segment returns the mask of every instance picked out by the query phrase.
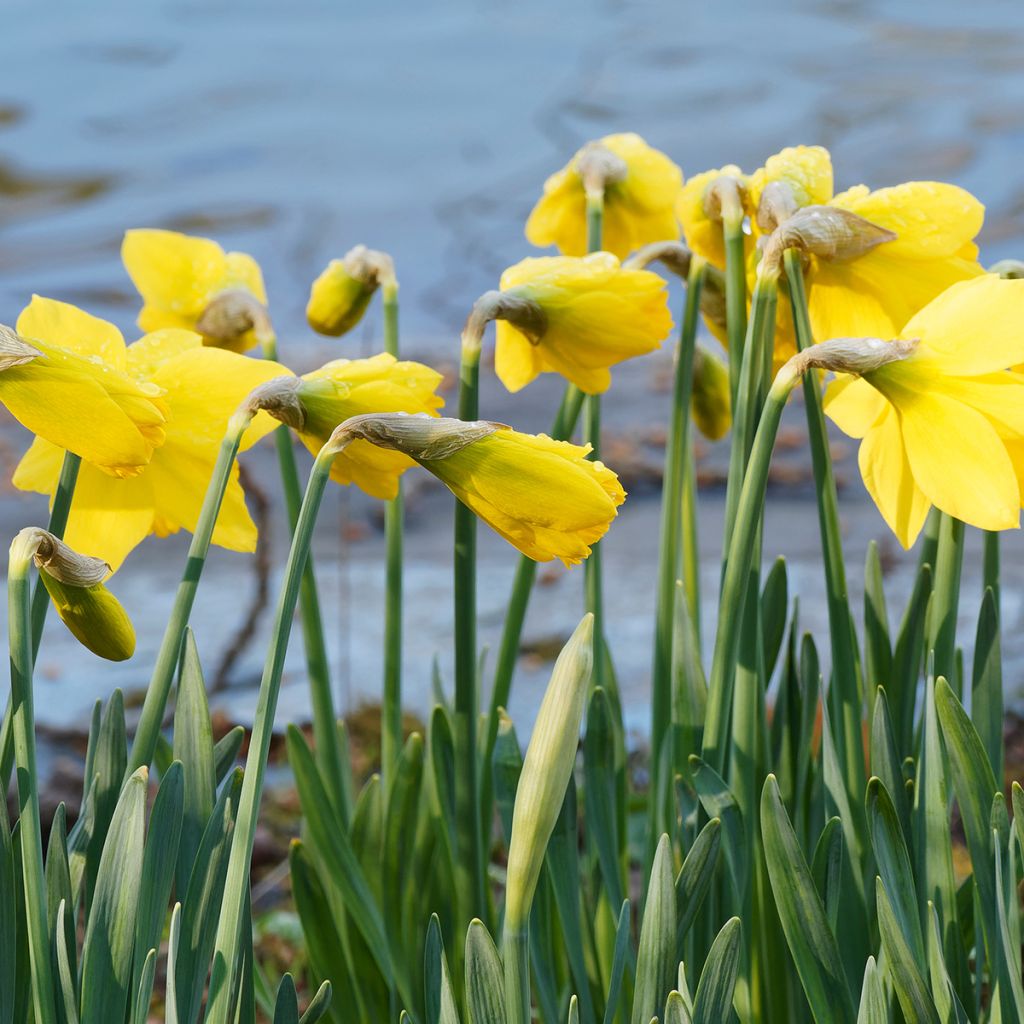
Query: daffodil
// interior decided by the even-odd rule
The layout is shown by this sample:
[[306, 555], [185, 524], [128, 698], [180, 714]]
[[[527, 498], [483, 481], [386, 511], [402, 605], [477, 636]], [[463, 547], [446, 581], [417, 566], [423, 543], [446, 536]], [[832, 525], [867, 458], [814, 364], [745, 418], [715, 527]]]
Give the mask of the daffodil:
[[543, 372], [557, 372], [589, 395], [606, 391], [612, 382], [609, 368], [627, 359], [656, 350], [672, 328], [666, 283], [652, 271], [623, 268], [612, 253], [602, 252], [583, 257], [553, 257], [527, 258], [503, 272], [499, 292], [483, 296], [469, 321], [480, 329], [487, 320], [497, 319], [495, 371], [508, 390], [516, 393]]
[[[397, 360], [386, 352], [372, 357], [354, 360], [337, 359], [299, 378], [284, 378], [270, 382], [254, 396], [260, 406], [296, 431], [307, 448], [315, 455], [329, 439], [337, 426], [352, 417], [373, 413], [410, 413], [436, 417], [444, 401], [435, 392], [442, 379], [440, 373], [418, 362]], [[377, 447], [364, 440], [356, 439], [337, 455], [332, 465], [331, 478], [342, 485], [354, 484], [371, 496], [387, 500], [397, 496], [399, 477], [415, 463], [399, 451]]]
[[306, 309], [307, 320], [312, 328], [320, 334], [337, 337], [345, 334], [360, 322], [376, 290], [380, 285], [395, 287], [395, 274], [392, 260], [387, 254], [359, 245], [350, 250], [343, 259], [333, 259], [313, 283]]
[[[160, 394], [167, 412], [160, 443], [142, 472], [117, 480], [90, 462], [81, 465], [65, 537], [73, 548], [99, 557], [116, 569], [136, 545], [151, 533], [163, 536], [194, 527], [229, 417], [253, 388], [285, 371], [279, 364], [203, 347], [199, 334], [175, 328], [154, 331], [126, 348], [119, 332], [110, 324], [52, 300], [35, 298], [23, 315], [44, 341], [61, 338], [79, 358], [103, 350], [108, 359], [122, 363], [127, 380]], [[256, 528], [248, 513], [235, 465], [214, 532], [213, 543], [233, 550], [252, 551], [256, 543]], [[13, 482], [19, 489], [54, 495], [63, 456], [62, 448], [40, 433], [15, 470]], [[245, 450], [276, 425], [269, 416], [258, 416], [242, 439]], [[94, 429], [87, 414], [80, 425], [82, 435]]]
[[533, 244], [539, 246], [555, 245], [566, 256], [583, 256], [587, 251], [586, 209], [588, 184], [588, 163], [596, 165], [603, 190], [603, 248], [622, 258], [641, 246], [650, 242], [679, 237], [675, 206], [682, 183], [682, 172], [674, 162], [633, 133], [611, 134], [578, 150], [567, 166], [547, 179], [542, 196], [531, 213], [526, 225], [526, 237]]
[[724, 270], [726, 259], [722, 224], [720, 216], [713, 216], [707, 200], [709, 189], [722, 178], [734, 181], [741, 196], [745, 196], [748, 178], [737, 165], [728, 165], [721, 168], [702, 172], [687, 179], [679, 193], [676, 204], [676, 212], [686, 243], [692, 251], [720, 270]]
[[698, 344], [694, 352], [691, 409], [694, 422], [703, 435], [710, 440], [717, 441], [727, 433], [731, 425], [731, 401], [728, 368], [720, 359], [702, 345]]
[[786, 148], [766, 160], [764, 165], [752, 174], [746, 182], [746, 197], [747, 211], [751, 218], [751, 229], [754, 234], [771, 232], [780, 223], [799, 208], [827, 203], [833, 198], [833, 169], [829, 152], [821, 146], [798, 146]]
[[145, 302], [136, 323], [145, 332], [171, 327], [195, 331], [202, 335], [204, 344], [240, 352], [247, 351], [260, 343], [262, 333], [270, 331], [263, 278], [259, 266], [250, 255], [239, 252], [226, 252], [214, 240], [158, 229], [135, 229], [126, 232], [121, 253], [124, 266]]
[[931, 505], [969, 524], [988, 530], [1002, 530], [1018, 526], [1024, 465], [1024, 376], [1006, 368], [1024, 361], [1024, 281], [1001, 280], [992, 274], [953, 285], [912, 317], [898, 334], [896, 342], [911, 350], [908, 356], [857, 377], [839, 376], [826, 393], [825, 410], [846, 434], [862, 439], [858, 458], [864, 482], [882, 515], [905, 548], [914, 543]]
[[626, 495], [615, 473], [599, 462], [587, 458], [590, 448], [552, 439], [544, 435], [523, 434], [497, 423], [401, 415], [366, 415], [347, 422], [336, 431], [350, 445], [361, 439], [378, 447], [396, 450], [415, 460], [445, 484], [457, 498], [523, 554], [537, 561], [560, 559], [569, 567], [588, 557], [594, 544], [606, 533]]

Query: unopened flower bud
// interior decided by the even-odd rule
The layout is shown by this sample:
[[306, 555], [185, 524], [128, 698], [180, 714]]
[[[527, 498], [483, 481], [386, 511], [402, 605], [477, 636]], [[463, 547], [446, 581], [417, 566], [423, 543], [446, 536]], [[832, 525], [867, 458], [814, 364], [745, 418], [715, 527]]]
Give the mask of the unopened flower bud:
[[538, 713], [517, 788], [507, 868], [505, 928], [513, 933], [525, 929], [550, 837], [558, 817], [572, 773], [578, 747], [580, 728], [588, 694], [593, 657], [593, 616], [587, 613], [558, 657]]
[[693, 381], [691, 397], [691, 409], [694, 421], [701, 433], [710, 440], [717, 441], [727, 433], [731, 425], [731, 401], [728, 369], [723, 362], [702, 345], [698, 344], [694, 352]]
[[781, 270], [783, 255], [786, 249], [794, 248], [807, 255], [833, 262], [841, 262], [857, 259], [878, 246], [896, 239], [896, 233], [873, 223], [846, 209], [832, 206], [808, 206], [799, 210], [778, 226], [773, 233], [764, 240], [762, 261], [766, 270], [777, 272]]
[[249, 332], [253, 332], [257, 342], [262, 342], [273, 335], [269, 314], [265, 306], [249, 291], [239, 288], [222, 291], [212, 299], [196, 322], [196, 329], [202, 336], [205, 345], [242, 353], [252, 346], [249, 341]]
[[39, 571], [41, 580], [60, 618], [82, 645], [99, 656], [112, 661], [122, 661], [131, 657], [135, 648], [135, 633], [127, 614], [117, 599], [101, 582], [110, 574], [110, 566], [103, 560], [79, 554], [48, 531], [36, 528], [27, 528], [18, 535], [12, 548], [30, 553]]
[[312, 285], [306, 312], [308, 323], [318, 333], [335, 337], [345, 334], [359, 323], [378, 287], [395, 283], [394, 265], [388, 254], [359, 245], [352, 249], [341, 259], [332, 260]]
[[5, 325], [0, 324], [0, 371], [27, 363], [41, 356], [41, 352], [26, 341], [11, 328]]

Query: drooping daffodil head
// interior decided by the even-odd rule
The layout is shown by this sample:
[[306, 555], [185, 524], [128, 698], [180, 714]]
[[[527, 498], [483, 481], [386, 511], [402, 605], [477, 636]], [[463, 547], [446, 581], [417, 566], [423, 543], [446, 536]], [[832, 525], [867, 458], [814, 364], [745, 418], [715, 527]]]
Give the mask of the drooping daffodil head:
[[201, 335], [205, 345], [243, 353], [274, 336], [266, 306], [267, 299], [261, 271], [253, 256], [239, 252], [227, 252], [214, 240], [161, 229], [136, 229], [125, 232], [121, 253], [125, 269], [145, 302], [136, 323], [147, 332], [169, 327], [185, 328]]
[[110, 566], [101, 559], [80, 554], [48, 531], [37, 528], [26, 528], [18, 534], [11, 546], [11, 563], [33, 561], [39, 572], [40, 578], [60, 618], [80, 643], [98, 656], [113, 661], [122, 661], [131, 657], [135, 650], [136, 638], [131, 621], [118, 600], [104, 585], [104, 581], [110, 574]]
[[[299, 378], [287, 377], [272, 381], [252, 395], [254, 403], [293, 429], [311, 452], [317, 454], [341, 422], [369, 413], [408, 413], [436, 417], [444, 402], [436, 392], [442, 380], [440, 373], [418, 362], [397, 360], [389, 354], [381, 353], [369, 358], [352, 360], [337, 359]], [[401, 451], [377, 446], [356, 437], [335, 457], [331, 469], [331, 479], [343, 485], [354, 484], [372, 497], [388, 500], [397, 496], [400, 476], [415, 463]]]
[[45, 441], [78, 455], [104, 473], [119, 477], [135, 476], [150, 462], [154, 451], [165, 441], [168, 410], [164, 389], [156, 382], [139, 380], [129, 373], [124, 341], [115, 327], [70, 305], [35, 296], [18, 318], [16, 330], [0, 326], [0, 400], [20, 423]]
[[518, 392], [543, 372], [556, 372], [588, 394], [605, 392], [611, 384], [610, 368], [624, 360], [656, 350], [673, 327], [665, 282], [654, 272], [623, 267], [615, 255], [604, 252], [581, 257], [531, 257], [507, 269], [501, 277], [500, 291], [487, 293], [476, 303], [463, 335], [463, 342], [479, 345], [487, 321], [496, 320], [495, 373], [510, 392]]
[[336, 337], [345, 334], [359, 323], [378, 287], [397, 290], [393, 261], [388, 254], [359, 245], [350, 250], [342, 259], [333, 259], [313, 283], [306, 309], [307, 320], [311, 327], [320, 334]]
[[[183, 529], [194, 530], [229, 418], [256, 386], [287, 371], [270, 360], [255, 360], [228, 351], [206, 347], [195, 332], [172, 328], [155, 331], [127, 347], [115, 326], [60, 302], [36, 297], [18, 322], [29, 324], [45, 345], [63, 338], [73, 358], [88, 360], [102, 348], [107, 360], [116, 360], [122, 368], [118, 373], [131, 388], [160, 395], [162, 414], [159, 445], [151, 444], [148, 460], [133, 473], [112, 478], [108, 466], [94, 462], [84, 450], [65, 538], [75, 550], [90, 552], [117, 569], [131, 550], [151, 533], [162, 537]], [[75, 450], [66, 439], [41, 430], [15, 470], [13, 482], [18, 489], [54, 496], [65, 449]], [[211, 542], [233, 550], [252, 551], [256, 545], [256, 528], [247, 510], [236, 464], [232, 471]], [[241, 440], [241, 450], [248, 448], [277, 425], [270, 416], [257, 415]], [[96, 431], [99, 413], [85, 408], [77, 430], [82, 439]], [[50, 399], [51, 406], [59, 410], [59, 400]], [[5, 384], [0, 372], [0, 395]]]
[[603, 221], [602, 248], [622, 258], [648, 242], [679, 237], [675, 206], [682, 183], [682, 172], [672, 160], [632, 132], [606, 136], [581, 148], [564, 168], [547, 179], [542, 196], [533, 209], [526, 224], [526, 237], [532, 244], [542, 247], [554, 245], [566, 256], [583, 256], [587, 251], [587, 196], [603, 196]]
[[847, 435], [861, 439], [859, 462], [865, 484], [885, 520], [905, 548], [913, 544], [932, 505], [963, 522], [991, 531], [1018, 527], [1024, 464], [1024, 375], [1007, 368], [1024, 362], [1024, 282], [987, 275], [953, 285], [909, 319], [893, 344], [907, 347], [907, 355], [859, 376], [839, 375], [826, 391], [825, 411]]
[[626, 496], [615, 473], [599, 462], [587, 458], [590, 449], [540, 435], [523, 434], [497, 423], [393, 414], [360, 416], [341, 425], [333, 436], [352, 444], [358, 438], [380, 448], [397, 450], [417, 462], [445, 484], [460, 501], [522, 553], [537, 561], [560, 560], [569, 567], [588, 557], [592, 546], [605, 534]]

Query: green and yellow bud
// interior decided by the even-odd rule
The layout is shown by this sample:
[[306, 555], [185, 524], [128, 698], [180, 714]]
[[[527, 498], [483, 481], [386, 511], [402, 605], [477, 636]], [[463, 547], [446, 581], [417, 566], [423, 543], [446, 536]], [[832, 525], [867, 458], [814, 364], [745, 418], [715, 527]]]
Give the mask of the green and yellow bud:
[[27, 528], [20, 533], [12, 546], [12, 557], [16, 548], [31, 556], [39, 572], [41, 580], [60, 618], [80, 643], [98, 656], [113, 661], [127, 660], [134, 653], [136, 640], [132, 624], [122, 605], [102, 583], [110, 574], [110, 566], [100, 559], [79, 554], [48, 531], [36, 528]]
[[581, 724], [588, 694], [593, 657], [593, 617], [589, 612], [581, 621], [558, 657], [538, 714], [518, 785], [515, 803], [507, 869], [505, 916], [506, 935], [520, 933], [526, 928], [538, 880], [550, 837], [558, 817], [576, 758]]
[[713, 441], [721, 439], [731, 428], [731, 399], [728, 367], [704, 346], [698, 344], [694, 352], [693, 381], [691, 396], [691, 411], [695, 424], [705, 437]]
[[350, 250], [344, 258], [332, 260], [312, 285], [306, 313], [310, 326], [320, 334], [336, 337], [344, 334], [359, 324], [378, 286], [395, 287], [395, 278], [392, 260], [387, 254], [359, 245]]

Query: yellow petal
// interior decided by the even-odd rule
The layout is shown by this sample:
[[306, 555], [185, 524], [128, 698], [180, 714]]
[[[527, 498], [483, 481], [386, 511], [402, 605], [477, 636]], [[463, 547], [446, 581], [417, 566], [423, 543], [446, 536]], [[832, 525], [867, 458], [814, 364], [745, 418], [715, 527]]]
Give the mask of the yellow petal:
[[705, 211], [704, 198], [708, 188], [719, 176], [728, 175], [745, 181], [746, 177], [737, 165], [729, 165], [722, 168], [703, 172], [689, 178], [684, 184], [678, 195], [675, 210], [687, 244], [691, 250], [721, 270], [725, 269], [725, 253], [722, 224], [718, 221], [710, 219]]
[[519, 331], [506, 321], [498, 321], [496, 326], [495, 371], [498, 378], [509, 392], [516, 393], [534, 380], [545, 367], [539, 356], [539, 347], [531, 342]]
[[751, 175], [748, 184], [749, 201], [752, 225], [756, 227], [756, 214], [764, 188], [771, 183], [779, 182], [788, 186], [798, 207], [826, 204], [833, 197], [833, 171], [829, 151], [822, 146], [797, 146], [785, 148], [767, 159], [764, 166]]
[[884, 396], [866, 380], [846, 374], [840, 374], [827, 387], [824, 398], [824, 411], [843, 432], [854, 438], [864, 438], [890, 407]]
[[907, 458], [900, 429], [899, 418], [893, 408], [886, 403], [883, 412], [866, 433], [859, 452], [859, 465], [865, 485], [884, 519], [905, 549], [911, 547], [919, 534], [931, 504], [916, 483]]
[[[188, 236], [177, 232], [153, 229], [127, 230], [122, 246], [122, 260], [131, 279], [149, 307], [147, 321], [143, 328], [149, 330], [165, 326], [182, 326], [182, 317], [193, 323], [201, 314], [214, 294], [225, 287], [227, 276], [227, 260], [223, 249], [211, 239]], [[155, 319], [161, 311], [174, 317], [170, 322], [154, 323]]]
[[125, 370], [125, 345], [121, 333], [113, 324], [85, 312], [70, 304], [34, 295], [20, 315], [16, 327], [18, 333], [29, 339], [40, 340], [86, 357], [99, 357], [104, 363], [118, 370]]
[[904, 338], [921, 338], [918, 356], [932, 356], [939, 360], [945, 373], [971, 375], [1001, 370], [1024, 361], [1024, 280], [1002, 280], [996, 275], [987, 274], [954, 285], [938, 296], [907, 323], [901, 333]]
[[268, 302], [261, 269], [257, 262], [251, 255], [235, 251], [231, 251], [226, 254], [226, 259], [224, 288], [240, 288], [249, 292], [265, 305]]
[[998, 530], [1017, 527], [1019, 522], [1020, 489], [1012, 462], [994, 427], [982, 414], [962, 403], [941, 394], [898, 389], [894, 403], [898, 410], [908, 461], [917, 484], [933, 504], [949, 514], [981, 529]]

